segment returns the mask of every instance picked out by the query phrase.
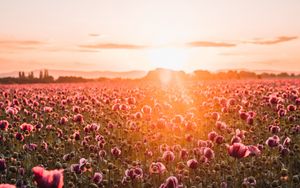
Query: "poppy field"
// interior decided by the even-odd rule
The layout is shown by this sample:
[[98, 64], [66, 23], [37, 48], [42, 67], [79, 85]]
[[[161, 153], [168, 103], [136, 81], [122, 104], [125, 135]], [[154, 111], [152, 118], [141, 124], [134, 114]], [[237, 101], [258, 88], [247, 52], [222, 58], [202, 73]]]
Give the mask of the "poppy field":
[[48, 188], [98, 187], [117, 188], [206, 188], [270, 187], [295, 188], [300, 187], [300, 79], [270, 79], [268, 80], [247, 80], [225, 81], [190, 82], [182, 84], [165, 85], [118, 82], [114, 83], [54, 84], [2, 85], [0, 91], [0, 188], [11, 187], [27, 188], [31, 187]]

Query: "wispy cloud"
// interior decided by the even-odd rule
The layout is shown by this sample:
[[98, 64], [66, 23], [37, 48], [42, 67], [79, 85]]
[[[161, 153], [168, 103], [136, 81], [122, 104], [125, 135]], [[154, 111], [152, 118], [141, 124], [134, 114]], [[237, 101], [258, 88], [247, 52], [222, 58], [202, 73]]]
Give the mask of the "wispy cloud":
[[45, 44], [45, 42], [36, 40], [1, 40], [0, 38], [0, 45], [15, 46], [34, 46], [38, 45]]
[[270, 45], [286, 42], [293, 40], [295, 40], [299, 38], [296, 36], [280, 36], [276, 38], [271, 40], [260, 39], [256, 39], [252, 41], [247, 41], [244, 43], [248, 43], [262, 45]]
[[78, 46], [82, 48], [93, 49], [143, 49], [149, 47], [147, 46], [131, 44], [127, 44], [113, 43], [99, 43], [97, 44], [82, 45]]
[[95, 33], [94, 33], [90, 33], [89, 36], [92, 37], [98, 37], [102, 35]]
[[192, 42], [187, 43], [185, 44], [189, 47], [234, 47], [237, 45], [233, 43], [222, 42], [206, 41], [194, 41]]
[[24, 50], [30, 50], [35, 49], [47, 43], [43, 42], [45, 41], [33, 40], [24, 40], [6, 39], [0, 39], [0, 49], [3, 51], [9, 51]]
[[5, 54], [17, 53], [21, 51], [34, 50], [44, 51], [49, 52], [100, 52], [96, 49], [88, 48], [78, 48], [78, 46], [74, 46], [66, 44], [67, 45], [57, 45], [49, 43], [44, 41], [38, 40], [26, 40], [6, 39], [1, 39], [0, 37], [0, 53], [7, 53]]

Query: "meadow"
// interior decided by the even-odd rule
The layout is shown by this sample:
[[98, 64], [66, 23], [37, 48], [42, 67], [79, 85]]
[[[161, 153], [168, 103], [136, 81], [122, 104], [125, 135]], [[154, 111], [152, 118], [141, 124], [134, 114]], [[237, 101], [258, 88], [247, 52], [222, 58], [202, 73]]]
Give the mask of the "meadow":
[[181, 84], [162, 85], [154, 84], [116, 83], [48, 84], [2, 85], [0, 91], [0, 188], [17, 187], [23, 188], [36, 187], [44, 188], [101, 187], [115, 188], [119, 187], [130, 188], [199, 188], [210, 187], [214, 188], [263, 187], [267, 188], [271, 187], [294, 188], [300, 187], [300, 79], [278, 79], [258, 80], [192, 82]]

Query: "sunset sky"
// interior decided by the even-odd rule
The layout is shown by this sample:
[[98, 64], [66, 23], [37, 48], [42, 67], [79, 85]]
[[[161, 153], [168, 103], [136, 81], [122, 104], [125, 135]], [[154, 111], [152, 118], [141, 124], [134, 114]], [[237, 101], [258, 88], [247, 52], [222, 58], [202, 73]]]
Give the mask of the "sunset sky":
[[22, 70], [26, 71], [46, 68], [50, 69], [73, 70], [108, 70], [117, 71], [140, 70], [149, 70], [160, 67], [184, 70], [190, 72], [196, 69], [216, 70], [233, 69], [300, 71], [300, 0], [294, 0], [163, 0], [6, 0], [1, 0], [0, 5], [0, 72], [6, 72]]

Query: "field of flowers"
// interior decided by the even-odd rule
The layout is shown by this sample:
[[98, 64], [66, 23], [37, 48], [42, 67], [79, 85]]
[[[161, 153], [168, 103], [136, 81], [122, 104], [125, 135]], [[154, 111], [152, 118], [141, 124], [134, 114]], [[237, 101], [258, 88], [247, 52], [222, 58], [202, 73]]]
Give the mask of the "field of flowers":
[[30, 187], [51, 188], [93, 187], [156, 188], [214, 187], [227, 188], [250, 187], [300, 187], [300, 80], [285, 80], [220, 81], [212, 81], [204, 83], [189, 83], [168, 86], [118, 83], [113, 84], [103, 83], [81, 84], [9, 85], [0, 86], [0, 187], [17, 187], [26, 188]]

